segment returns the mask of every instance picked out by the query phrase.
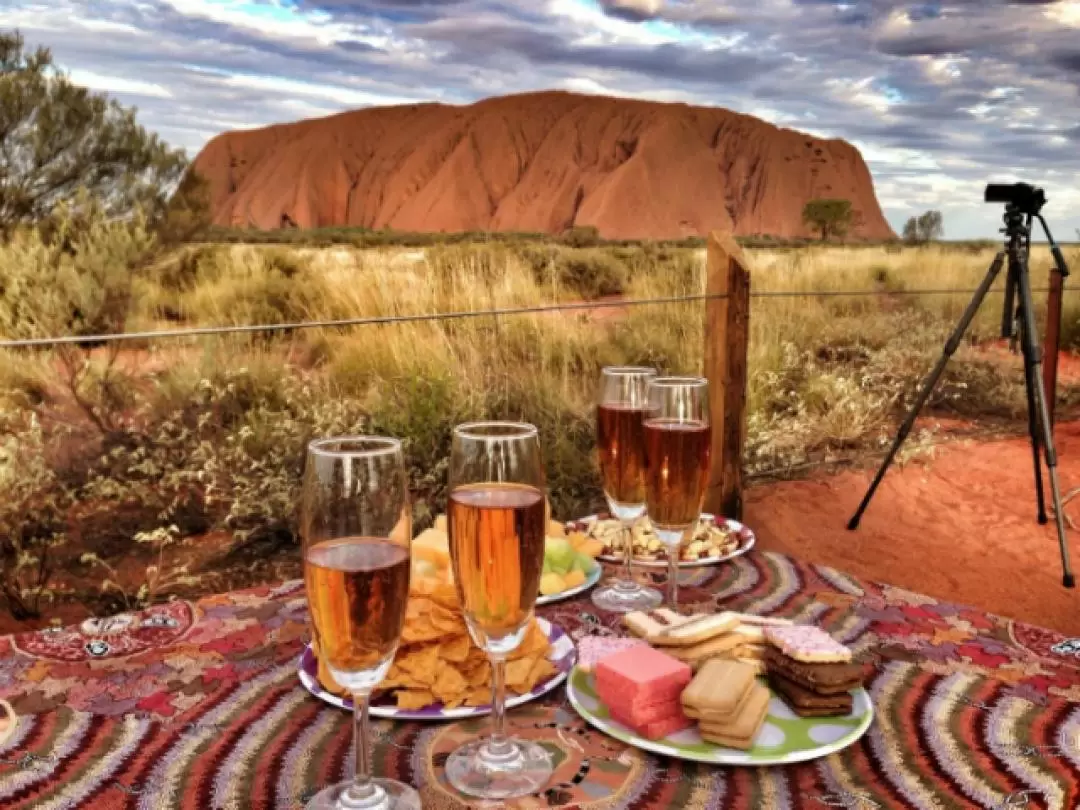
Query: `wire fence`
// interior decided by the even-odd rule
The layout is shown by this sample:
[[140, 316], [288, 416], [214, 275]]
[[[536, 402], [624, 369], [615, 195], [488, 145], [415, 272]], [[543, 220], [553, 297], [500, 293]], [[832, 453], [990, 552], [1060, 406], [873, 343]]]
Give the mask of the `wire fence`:
[[[680, 304], [727, 299], [727, 294], [700, 294], [644, 299], [623, 299], [580, 301], [541, 305], [430, 313], [422, 313], [245, 325], [224, 325], [104, 334], [52, 336], [48, 337], [0, 340], [0, 349], [47, 348], [74, 344], [86, 346], [125, 342], [232, 334], [289, 332], [307, 329], [357, 327], [484, 318], [497, 318], [523, 315], [626, 308], [643, 306]], [[930, 288], [893, 290], [809, 290], [751, 291], [748, 296], [752, 299], [867, 297], [909, 297], [973, 295], [978, 291], [974, 288]], [[990, 289], [987, 295], [1002, 295], [1004, 289]], [[1033, 288], [1032, 293], [1048, 292], [1050, 288]], [[1076, 288], [1066, 287], [1064, 293], [1074, 292]]]

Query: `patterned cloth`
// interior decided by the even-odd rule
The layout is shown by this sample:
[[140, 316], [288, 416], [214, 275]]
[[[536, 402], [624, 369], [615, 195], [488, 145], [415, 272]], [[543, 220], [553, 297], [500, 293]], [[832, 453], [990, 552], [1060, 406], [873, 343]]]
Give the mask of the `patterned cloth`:
[[[556, 775], [546, 792], [507, 805], [516, 808], [907, 808], [1077, 808], [1080, 802], [1080, 645], [1054, 633], [888, 586], [863, 583], [831, 569], [803, 564], [782, 555], [754, 552], [724, 567], [687, 570], [682, 601], [819, 623], [874, 666], [868, 686], [877, 712], [873, 726], [857, 745], [818, 761], [779, 768], [723, 768], [664, 760], [624, 745], [586, 726], [567, 703], [563, 688], [507, 715], [513, 732], [541, 740], [555, 755]], [[0, 807], [10, 810], [168, 810], [298, 810], [313, 790], [344, 777], [349, 769], [351, 724], [346, 713], [323, 703], [298, 686], [296, 663], [307, 634], [302, 582], [205, 598], [197, 603], [176, 602], [71, 628], [0, 638], [0, 693], [20, 715], [16, 731], [0, 747]], [[486, 718], [455, 724], [374, 722], [376, 771], [412, 783], [421, 790], [425, 808], [456, 810], [471, 805], [445, 782], [442, 764], [460, 740], [485, 732]], [[539, 611], [577, 637], [621, 634], [618, 616], [598, 613], [586, 595]]]

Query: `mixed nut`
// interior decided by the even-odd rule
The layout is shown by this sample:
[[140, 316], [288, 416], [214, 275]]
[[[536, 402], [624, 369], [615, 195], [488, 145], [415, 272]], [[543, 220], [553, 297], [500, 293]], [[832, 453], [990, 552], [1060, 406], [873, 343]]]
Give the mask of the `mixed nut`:
[[[725, 523], [718, 525], [712, 518], [703, 518], [697, 525], [689, 541], [684, 544], [680, 552], [680, 562], [697, 562], [722, 557], [737, 550], [741, 542], [739, 533]], [[625, 533], [619, 520], [599, 518], [583, 521], [581, 526], [589, 537], [599, 540], [604, 546], [601, 556], [623, 558]], [[668, 558], [666, 549], [657, 536], [647, 518], [641, 518], [632, 529], [634, 559], [644, 562], [666, 562]]]

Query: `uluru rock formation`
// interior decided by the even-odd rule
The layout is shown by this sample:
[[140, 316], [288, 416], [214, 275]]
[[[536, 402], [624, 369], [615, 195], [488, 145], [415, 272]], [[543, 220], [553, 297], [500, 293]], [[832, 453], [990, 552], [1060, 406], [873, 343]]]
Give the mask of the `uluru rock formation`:
[[366, 109], [255, 130], [228, 132], [213, 138], [196, 158], [195, 167], [211, 184], [213, 220], [219, 225], [254, 228], [352, 226], [410, 231], [513, 231], [559, 233], [572, 226], [594, 226], [608, 239], [673, 238], [705, 234], [713, 229], [790, 238], [812, 235], [800, 218], [804, 203], [813, 198], [850, 199], [859, 222], [852, 236], [874, 239], [894, 237], [876, 199], [869, 171], [857, 149], [842, 140], [823, 140], [724, 109], [555, 92], [541, 92], [487, 99], [468, 106], [421, 104]]

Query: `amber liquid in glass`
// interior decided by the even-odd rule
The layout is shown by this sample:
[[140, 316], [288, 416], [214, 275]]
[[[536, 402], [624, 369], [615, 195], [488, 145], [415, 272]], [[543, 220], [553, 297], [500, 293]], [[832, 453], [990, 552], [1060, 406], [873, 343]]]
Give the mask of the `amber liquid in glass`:
[[645, 503], [644, 470], [644, 409], [621, 405], [605, 405], [598, 406], [597, 419], [597, 436], [601, 474], [605, 494], [618, 504], [636, 505]]
[[394, 654], [403, 628], [410, 581], [410, 562], [408, 549], [382, 538], [350, 537], [319, 542], [308, 549], [305, 570], [306, 591], [320, 650], [330, 667], [345, 672], [358, 672], [376, 668]]
[[646, 498], [650, 521], [659, 529], [683, 529], [692, 524], [699, 518], [707, 487], [711, 446], [711, 427], [703, 422], [682, 422], [669, 419], [657, 418], [644, 421]]
[[490, 640], [497, 641], [522, 629], [530, 617], [538, 594], [543, 561], [546, 529], [544, 495], [539, 489], [521, 484], [482, 483], [461, 486], [454, 489], [449, 497], [448, 520], [450, 551], [456, 585], [464, 612], [474, 629]]

